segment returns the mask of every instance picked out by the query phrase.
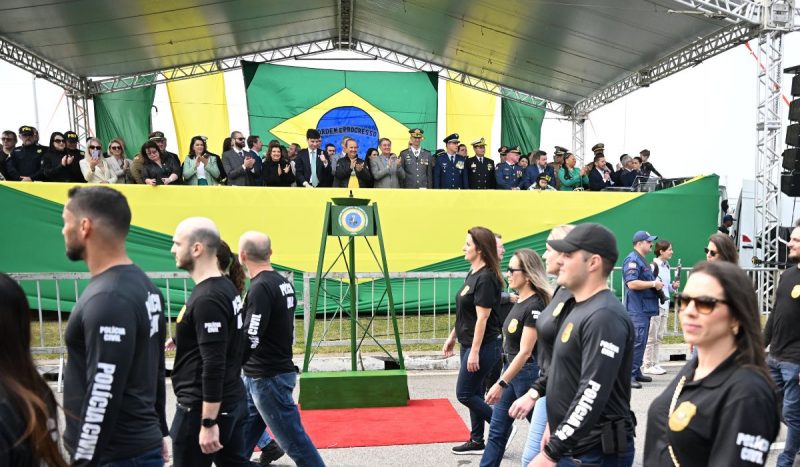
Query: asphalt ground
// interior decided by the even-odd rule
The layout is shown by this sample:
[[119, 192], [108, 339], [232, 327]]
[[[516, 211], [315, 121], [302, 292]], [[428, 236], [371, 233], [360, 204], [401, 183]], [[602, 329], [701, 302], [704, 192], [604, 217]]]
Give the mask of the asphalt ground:
[[[442, 444], [402, 445], [377, 447], [324, 449], [319, 451], [326, 464], [330, 466], [477, 466], [480, 462], [480, 455], [455, 455], [450, 452], [450, 448], [458, 443]], [[456, 400], [455, 395], [456, 371], [432, 371], [410, 371], [408, 378], [409, 390], [412, 399], [448, 398], [468, 427], [469, 423], [469, 411]], [[643, 389], [633, 389], [631, 405], [639, 423], [636, 433], [636, 453], [634, 465], [641, 466], [648, 408], [652, 400], [660, 394], [682, 366], [683, 362], [661, 364], [669, 373], [661, 376], [654, 376], [652, 383], [644, 383]], [[528, 430], [528, 423], [524, 420], [516, 422], [518, 431], [505, 455], [502, 466], [520, 466], [522, 453]], [[168, 379], [167, 384], [167, 417], [171, 422], [175, 409], [175, 400], [171, 385]], [[767, 465], [773, 467], [778, 453], [782, 448], [785, 435], [783, 431], [770, 454]], [[295, 465], [287, 455], [271, 464], [278, 466], [290, 466]], [[347, 426], [342, 426], [341, 430], [348, 430]], [[60, 402], [60, 394], [56, 394]]]

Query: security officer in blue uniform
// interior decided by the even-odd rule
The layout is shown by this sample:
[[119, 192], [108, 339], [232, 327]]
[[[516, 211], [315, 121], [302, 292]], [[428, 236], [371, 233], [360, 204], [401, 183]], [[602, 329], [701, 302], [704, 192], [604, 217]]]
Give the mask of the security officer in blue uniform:
[[633, 251], [626, 256], [622, 264], [625, 287], [625, 305], [634, 326], [634, 350], [631, 381], [631, 388], [642, 388], [641, 382], [651, 382], [652, 378], [642, 374], [641, 368], [649, 330], [650, 318], [658, 314], [659, 310], [659, 303], [658, 292], [664, 285], [657, 278], [644, 257], [652, 251], [653, 243], [657, 238], [644, 231], [637, 231], [633, 237]]
[[505, 157], [504, 161], [498, 164], [496, 171], [496, 180], [498, 189], [513, 190], [520, 190], [524, 180], [524, 170], [518, 164], [519, 158], [521, 153], [520, 148], [517, 146], [509, 149]]
[[485, 156], [486, 148], [486, 143], [484, 137], [472, 143], [475, 152], [475, 156], [467, 159], [468, 185], [470, 189], [492, 189], [496, 188], [495, 167], [493, 160]]
[[434, 181], [433, 188], [438, 189], [468, 189], [468, 182], [466, 166], [466, 161], [464, 157], [457, 155], [458, 146], [460, 142], [458, 133], [455, 133], [448, 136], [443, 140], [446, 146], [445, 153], [438, 156], [436, 160], [433, 177]]
[[35, 136], [35, 128], [24, 124], [19, 130], [19, 134], [22, 145], [14, 148], [6, 162], [7, 179], [10, 181], [39, 181], [43, 179], [43, 169], [42, 162], [45, 149], [36, 143]]

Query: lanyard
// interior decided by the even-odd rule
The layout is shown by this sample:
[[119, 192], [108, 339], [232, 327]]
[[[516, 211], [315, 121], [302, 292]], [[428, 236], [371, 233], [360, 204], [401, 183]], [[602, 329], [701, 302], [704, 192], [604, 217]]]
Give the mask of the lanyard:
[[[668, 415], [668, 421], [674, 413], [677, 403], [677, 401], [684, 386], [686, 382], [686, 376], [682, 376], [677, 385], [670, 403]], [[675, 467], [680, 467], [680, 463], [679, 463], [672, 447], [668, 441], [668, 448], [671, 459]]]

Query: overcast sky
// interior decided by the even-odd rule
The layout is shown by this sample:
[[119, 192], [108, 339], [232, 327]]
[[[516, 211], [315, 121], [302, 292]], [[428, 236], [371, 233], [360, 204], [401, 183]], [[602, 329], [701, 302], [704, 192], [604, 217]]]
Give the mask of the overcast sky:
[[[633, 154], [644, 148], [651, 149], [651, 160], [665, 177], [718, 173], [732, 198], [738, 197], [741, 180], [754, 178], [755, 167], [757, 63], [747, 48], [742, 45], [683, 72], [632, 93], [592, 113], [586, 124], [586, 151], [596, 142], [605, 142], [607, 157], [613, 160], [623, 153]], [[0, 113], [0, 128], [17, 130], [23, 124], [38, 125], [45, 145], [51, 131], [63, 131], [69, 128], [66, 99], [61, 89], [39, 78], [35, 84], [38, 105], [34, 106], [34, 88], [32, 75], [5, 62], [0, 62], [0, 73], [5, 99], [4, 112]], [[226, 85], [231, 129], [249, 132], [242, 71], [226, 73]], [[542, 128], [542, 147], [551, 157], [554, 145], [571, 147], [571, 123], [549, 114]], [[310, 67], [373, 70], [377, 71], [402, 69], [380, 61], [306, 60], [292, 60], [290, 64]], [[158, 86], [153, 117], [154, 127], [165, 132], [170, 140], [170, 150], [178, 150], [165, 86]], [[793, 33], [784, 38], [784, 68], [800, 64], [800, 35]], [[439, 134], [444, 135], [444, 110], [440, 104]], [[789, 95], [791, 77], [784, 75], [784, 94]], [[789, 108], [782, 103], [781, 115], [785, 122]], [[499, 141], [499, 124], [493, 131], [493, 141]], [[327, 56], [342, 57], [339, 52]], [[750, 45], [756, 49], [755, 39]]]

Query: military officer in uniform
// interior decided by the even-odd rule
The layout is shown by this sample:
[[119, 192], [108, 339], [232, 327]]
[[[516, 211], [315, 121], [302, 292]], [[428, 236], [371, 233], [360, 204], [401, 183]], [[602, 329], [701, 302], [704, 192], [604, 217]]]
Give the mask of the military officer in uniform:
[[419, 146], [424, 137], [424, 131], [419, 128], [414, 128], [409, 130], [410, 138], [408, 148], [400, 152], [400, 157], [402, 161], [401, 167], [405, 172], [405, 179], [403, 188], [424, 189], [433, 187], [433, 179], [432, 175], [433, 165], [433, 157], [429, 151]]
[[484, 137], [472, 143], [475, 152], [475, 156], [467, 160], [468, 186], [471, 189], [494, 189], [496, 185], [494, 161], [489, 158], [485, 157], [486, 147], [486, 143]]
[[446, 146], [445, 153], [438, 156], [433, 172], [433, 187], [439, 189], [464, 189], [468, 188], [468, 182], [465, 158], [457, 154], [457, 149], [460, 142], [458, 133], [455, 133], [448, 136], [443, 140]]
[[498, 189], [515, 190], [519, 190], [523, 182], [524, 172], [518, 163], [521, 152], [518, 146], [509, 149], [505, 156], [505, 160], [498, 165], [496, 171], [496, 183]]
[[[568, 151], [566, 148], [559, 146], [555, 146], [554, 157], [554, 161], [549, 164], [553, 170], [553, 174], [557, 175], [559, 171], [563, 164], [566, 155]], [[560, 182], [557, 176], [554, 176], [556, 184], [556, 189], [560, 191]]]

